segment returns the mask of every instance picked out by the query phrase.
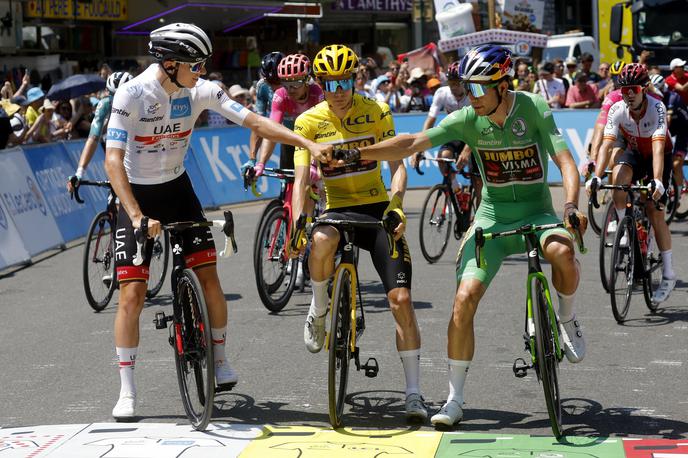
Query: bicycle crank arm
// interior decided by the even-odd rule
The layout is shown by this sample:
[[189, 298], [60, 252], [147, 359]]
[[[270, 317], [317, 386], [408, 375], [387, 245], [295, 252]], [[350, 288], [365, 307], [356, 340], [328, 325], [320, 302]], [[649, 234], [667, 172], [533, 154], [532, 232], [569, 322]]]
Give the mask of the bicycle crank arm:
[[514, 361], [512, 369], [514, 374], [517, 378], [522, 378], [526, 376], [528, 370], [533, 369], [533, 365], [526, 364], [525, 360], [521, 358], [518, 358]]

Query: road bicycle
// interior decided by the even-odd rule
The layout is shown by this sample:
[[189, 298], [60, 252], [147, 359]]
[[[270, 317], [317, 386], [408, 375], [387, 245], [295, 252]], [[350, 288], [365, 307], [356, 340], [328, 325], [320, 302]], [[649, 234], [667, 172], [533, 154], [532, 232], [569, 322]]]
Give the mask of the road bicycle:
[[[302, 284], [296, 285], [299, 261], [306, 267], [307, 262], [296, 258], [291, 260], [286, 249], [290, 238], [292, 227], [292, 209], [291, 204], [294, 180], [294, 170], [273, 168], [265, 168], [263, 175], [268, 178], [276, 178], [281, 180], [282, 184], [279, 198], [270, 202], [259, 223], [254, 242], [253, 260], [256, 283], [259, 296], [264, 306], [271, 312], [276, 313], [282, 310], [289, 301], [296, 287], [303, 291], [307, 280], [307, 273], [303, 275]], [[250, 185], [253, 195], [259, 198], [263, 195], [257, 191], [255, 179], [250, 172], [244, 177], [244, 185], [246, 190]], [[319, 197], [311, 189], [310, 198], [318, 201]]]
[[[524, 337], [526, 351], [530, 353], [528, 363], [522, 358], [516, 358], [512, 368], [515, 376], [521, 378], [526, 376], [528, 370], [534, 369], [538, 380], [542, 384], [552, 431], [558, 439], [562, 435], [562, 420], [561, 397], [559, 383], [559, 364], [564, 356], [560, 336], [558, 317], [554, 310], [548, 281], [543, 272], [540, 264], [537, 232], [564, 227], [564, 222], [541, 225], [528, 224], [513, 230], [498, 232], [485, 233], [481, 227], [475, 228], [476, 262], [483, 269], [486, 265], [482, 250], [486, 241], [493, 240], [504, 237], [519, 236], [524, 238], [528, 262], [528, 272], [526, 286], [525, 330]], [[579, 228], [579, 221], [575, 215], [571, 215], [569, 222], [576, 232], [576, 239], [579, 251], [583, 254], [587, 252]]]
[[[106, 209], [97, 214], [92, 221], [87, 232], [84, 246], [82, 276], [85, 294], [88, 302], [95, 312], [99, 312], [105, 309], [109, 303], [118, 284], [115, 268], [115, 234], [117, 223], [117, 200], [109, 181], [99, 181], [79, 180], [72, 178], [72, 197], [80, 204], [86, 202], [79, 196], [79, 187], [84, 186], [92, 186], [106, 188], [110, 191], [108, 197]], [[155, 239], [151, 257], [149, 282], [146, 297], [150, 299], [156, 296], [160, 291], [164, 282], [169, 258], [169, 236], [165, 234]]]
[[[476, 198], [471, 179], [472, 175], [469, 171], [457, 170], [453, 159], [420, 157], [415, 169], [421, 176], [425, 173], [420, 170], [420, 161], [427, 160], [445, 164], [447, 172], [443, 174], [442, 183], [434, 185], [428, 192], [423, 203], [420, 220], [419, 233], [421, 252], [428, 263], [435, 263], [441, 258], [447, 247], [450, 231], [452, 231], [456, 240], [460, 239], [463, 234], [469, 227], [476, 209]], [[469, 180], [468, 184], [463, 186], [455, 193], [452, 188], [452, 182], [456, 173]], [[452, 226], [453, 215], [456, 215], [456, 220]]]
[[[344, 242], [339, 261], [334, 273], [329, 306], [330, 326], [325, 338], [325, 348], [328, 353], [328, 405], [329, 421], [333, 428], [341, 428], [343, 424], [343, 412], [346, 396], [350, 362], [353, 361], [357, 371], [364, 371], [365, 376], [373, 378], [379, 374], [379, 364], [375, 358], [369, 357], [365, 364], [361, 364], [358, 344], [365, 329], [365, 315], [358, 277], [354, 236], [356, 228], [373, 229], [383, 228], [386, 232], [390, 256], [394, 259], [399, 255], [394, 238], [394, 230], [400, 222], [395, 212], [390, 212], [380, 221], [361, 221], [325, 218], [316, 218], [308, 229], [306, 215], [301, 215], [297, 221], [295, 229], [297, 235], [303, 231], [309, 233], [319, 225], [334, 226], [339, 232]], [[291, 250], [298, 251], [299, 246], [292, 246]], [[302, 237], [295, 237], [292, 241], [297, 242]]]
[[678, 192], [678, 196], [676, 200], [676, 211], [675, 215], [676, 219], [680, 220], [684, 220], [688, 215], [688, 159], [684, 158], [683, 161], [683, 176], [684, 178], [683, 183], [679, 188], [677, 185]]
[[[218, 253], [218, 257], [228, 257], [238, 251], [234, 237], [234, 223], [231, 211], [224, 211], [224, 220], [178, 222], [162, 225], [163, 230], [170, 234], [173, 262], [171, 278], [173, 300], [172, 305], [172, 316], [166, 316], [164, 312], [156, 312], [154, 321], [156, 329], [166, 329], [170, 321], [168, 342], [174, 350], [177, 378], [183, 405], [188, 418], [194, 429], [201, 431], [205, 430], [211, 418], [215, 393], [231, 390], [236, 383], [215, 386], [214, 361], [210, 319], [202, 287], [193, 269], [186, 267], [183, 250], [183, 231], [191, 228], [210, 227], [220, 228], [225, 236], [224, 249]], [[143, 262], [148, 226], [148, 217], [143, 217], [141, 224], [141, 228], [135, 231], [137, 250], [133, 263], [140, 266]]]
[[[652, 296], [661, 283], [663, 266], [660, 252], [656, 242], [654, 231], [645, 210], [647, 204], [648, 192], [650, 196], [654, 190], [653, 182], [650, 186], [636, 185], [603, 185], [599, 188], [623, 191], [627, 193], [627, 199], [625, 216], [617, 225], [608, 269], [609, 275], [609, 285], [608, 291], [610, 295], [612, 311], [615, 319], [620, 324], [624, 322], [628, 313], [632, 295], [637, 286], [641, 284], [646, 305], [651, 312], [657, 311], [658, 304], [652, 300]], [[591, 199], [596, 199], [597, 189], [592, 189]], [[656, 209], [660, 209], [659, 204], [655, 203]]]

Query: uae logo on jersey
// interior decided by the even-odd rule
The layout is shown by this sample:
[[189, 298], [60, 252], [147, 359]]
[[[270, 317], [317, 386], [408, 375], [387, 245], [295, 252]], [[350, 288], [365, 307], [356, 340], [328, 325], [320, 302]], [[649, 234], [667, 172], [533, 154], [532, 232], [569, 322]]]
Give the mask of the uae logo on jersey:
[[522, 118], [517, 118], [512, 124], [511, 129], [513, 134], [518, 137], [521, 137], [525, 135], [527, 131], [527, 128], [525, 122]]

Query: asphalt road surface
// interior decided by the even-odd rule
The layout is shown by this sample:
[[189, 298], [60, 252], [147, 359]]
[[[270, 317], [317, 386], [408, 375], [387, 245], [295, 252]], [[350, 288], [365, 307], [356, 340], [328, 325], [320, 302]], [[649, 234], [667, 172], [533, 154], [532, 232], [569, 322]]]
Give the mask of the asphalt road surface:
[[[589, 230], [584, 239], [591, 251], [580, 259], [584, 271], [575, 306], [587, 340], [588, 354], [581, 364], [561, 363], [560, 384], [565, 406], [564, 434], [660, 437], [671, 438], [688, 437], [688, 238], [688, 221], [672, 224], [675, 269], [680, 280], [671, 298], [654, 314], [649, 313], [640, 294], [633, 297], [628, 322], [619, 326], [612, 316], [609, 299], [599, 281], [597, 237]], [[82, 245], [77, 245], [0, 278], [0, 426], [108, 422], [120, 389], [112, 332], [118, 293], [105, 311], [95, 314], [85, 300], [81, 280]], [[307, 353], [302, 340], [303, 324], [311, 298], [310, 291], [295, 294], [281, 314], [269, 314], [257, 296], [251, 257], [254, 232], [263, 203], [234, 208], [240, 253], [218, 265], [229, 309], [228, 354], [241, 379], [234, 391], [216, 397], [213, 423], [329, 426], [327, 412], [327, 354]], [[477, 348], [466, 385], [465, 418], [458, 431], [551, 435], [543, 394], [534, 374], [519, 380], [512, 374], [513, 359], [526, 356], [522, 341], [526, 267], [525, 256], [509, 257], [481, 303], [475, 322]], [[362, 359], [375, 356], [382, 367], [377, 378], [367, 378], [361, 373], [351, 372], [344, 420], [347, 426], [367, 428], [405, 427], [403, 371], [394, 344], [394, 322], [368, 255], [362, 252], [360, 268], [367, 314], [367, 329], [360, 344]], [[418, 220], [425, 190], [410, 191], [406, 203], [409, 220], [408, 238], [414, 262], [413, 297], [422, 337], [421, 389], [433, 412], [445, 400], [448, 389], [446, 377], [446, 329], [455, 287], [454, 260], [459, 243], [454, 240], [438, 264], [428, 265], [419, 251]], [[167, 332], [154, 329], [153, 318], [156, 311], [171, 312], [168, 280], [159, 296], [147, 304], [141, 316], [141, 341], [136, 368], [140, 422], [186, 422], [177, 386], [172, 350], [167, 342]], [[561, 189], [553, 189], [557, 208], [561, 208]], [[421, 429], [432, 429], [429, 422]]]

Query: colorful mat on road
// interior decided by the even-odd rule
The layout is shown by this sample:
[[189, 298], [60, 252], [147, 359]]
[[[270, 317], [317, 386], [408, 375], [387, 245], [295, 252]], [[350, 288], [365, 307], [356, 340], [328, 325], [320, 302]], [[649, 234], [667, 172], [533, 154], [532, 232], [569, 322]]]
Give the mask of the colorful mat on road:
[[438, 432], [413, 429], [395, 430], [374, 430], [347, 428], [336, 431], [316, 427], [212, 424], [205, 433], [195, 431], [187, 425], [144, 423], [122, 424], [108, 423], [58, 425], [16, 428], [0, 428], [0, 458], [70, 457], [139, 458], [249, 457], [254, 458], [380, 458], [389, 456], [435, 458], [467, 457], [488, 458], [688, 458], [688, 440], [620, 438], [568, 437], [558, 443], [553, 437], [503, 434], [471, 434], [459, 432]]

